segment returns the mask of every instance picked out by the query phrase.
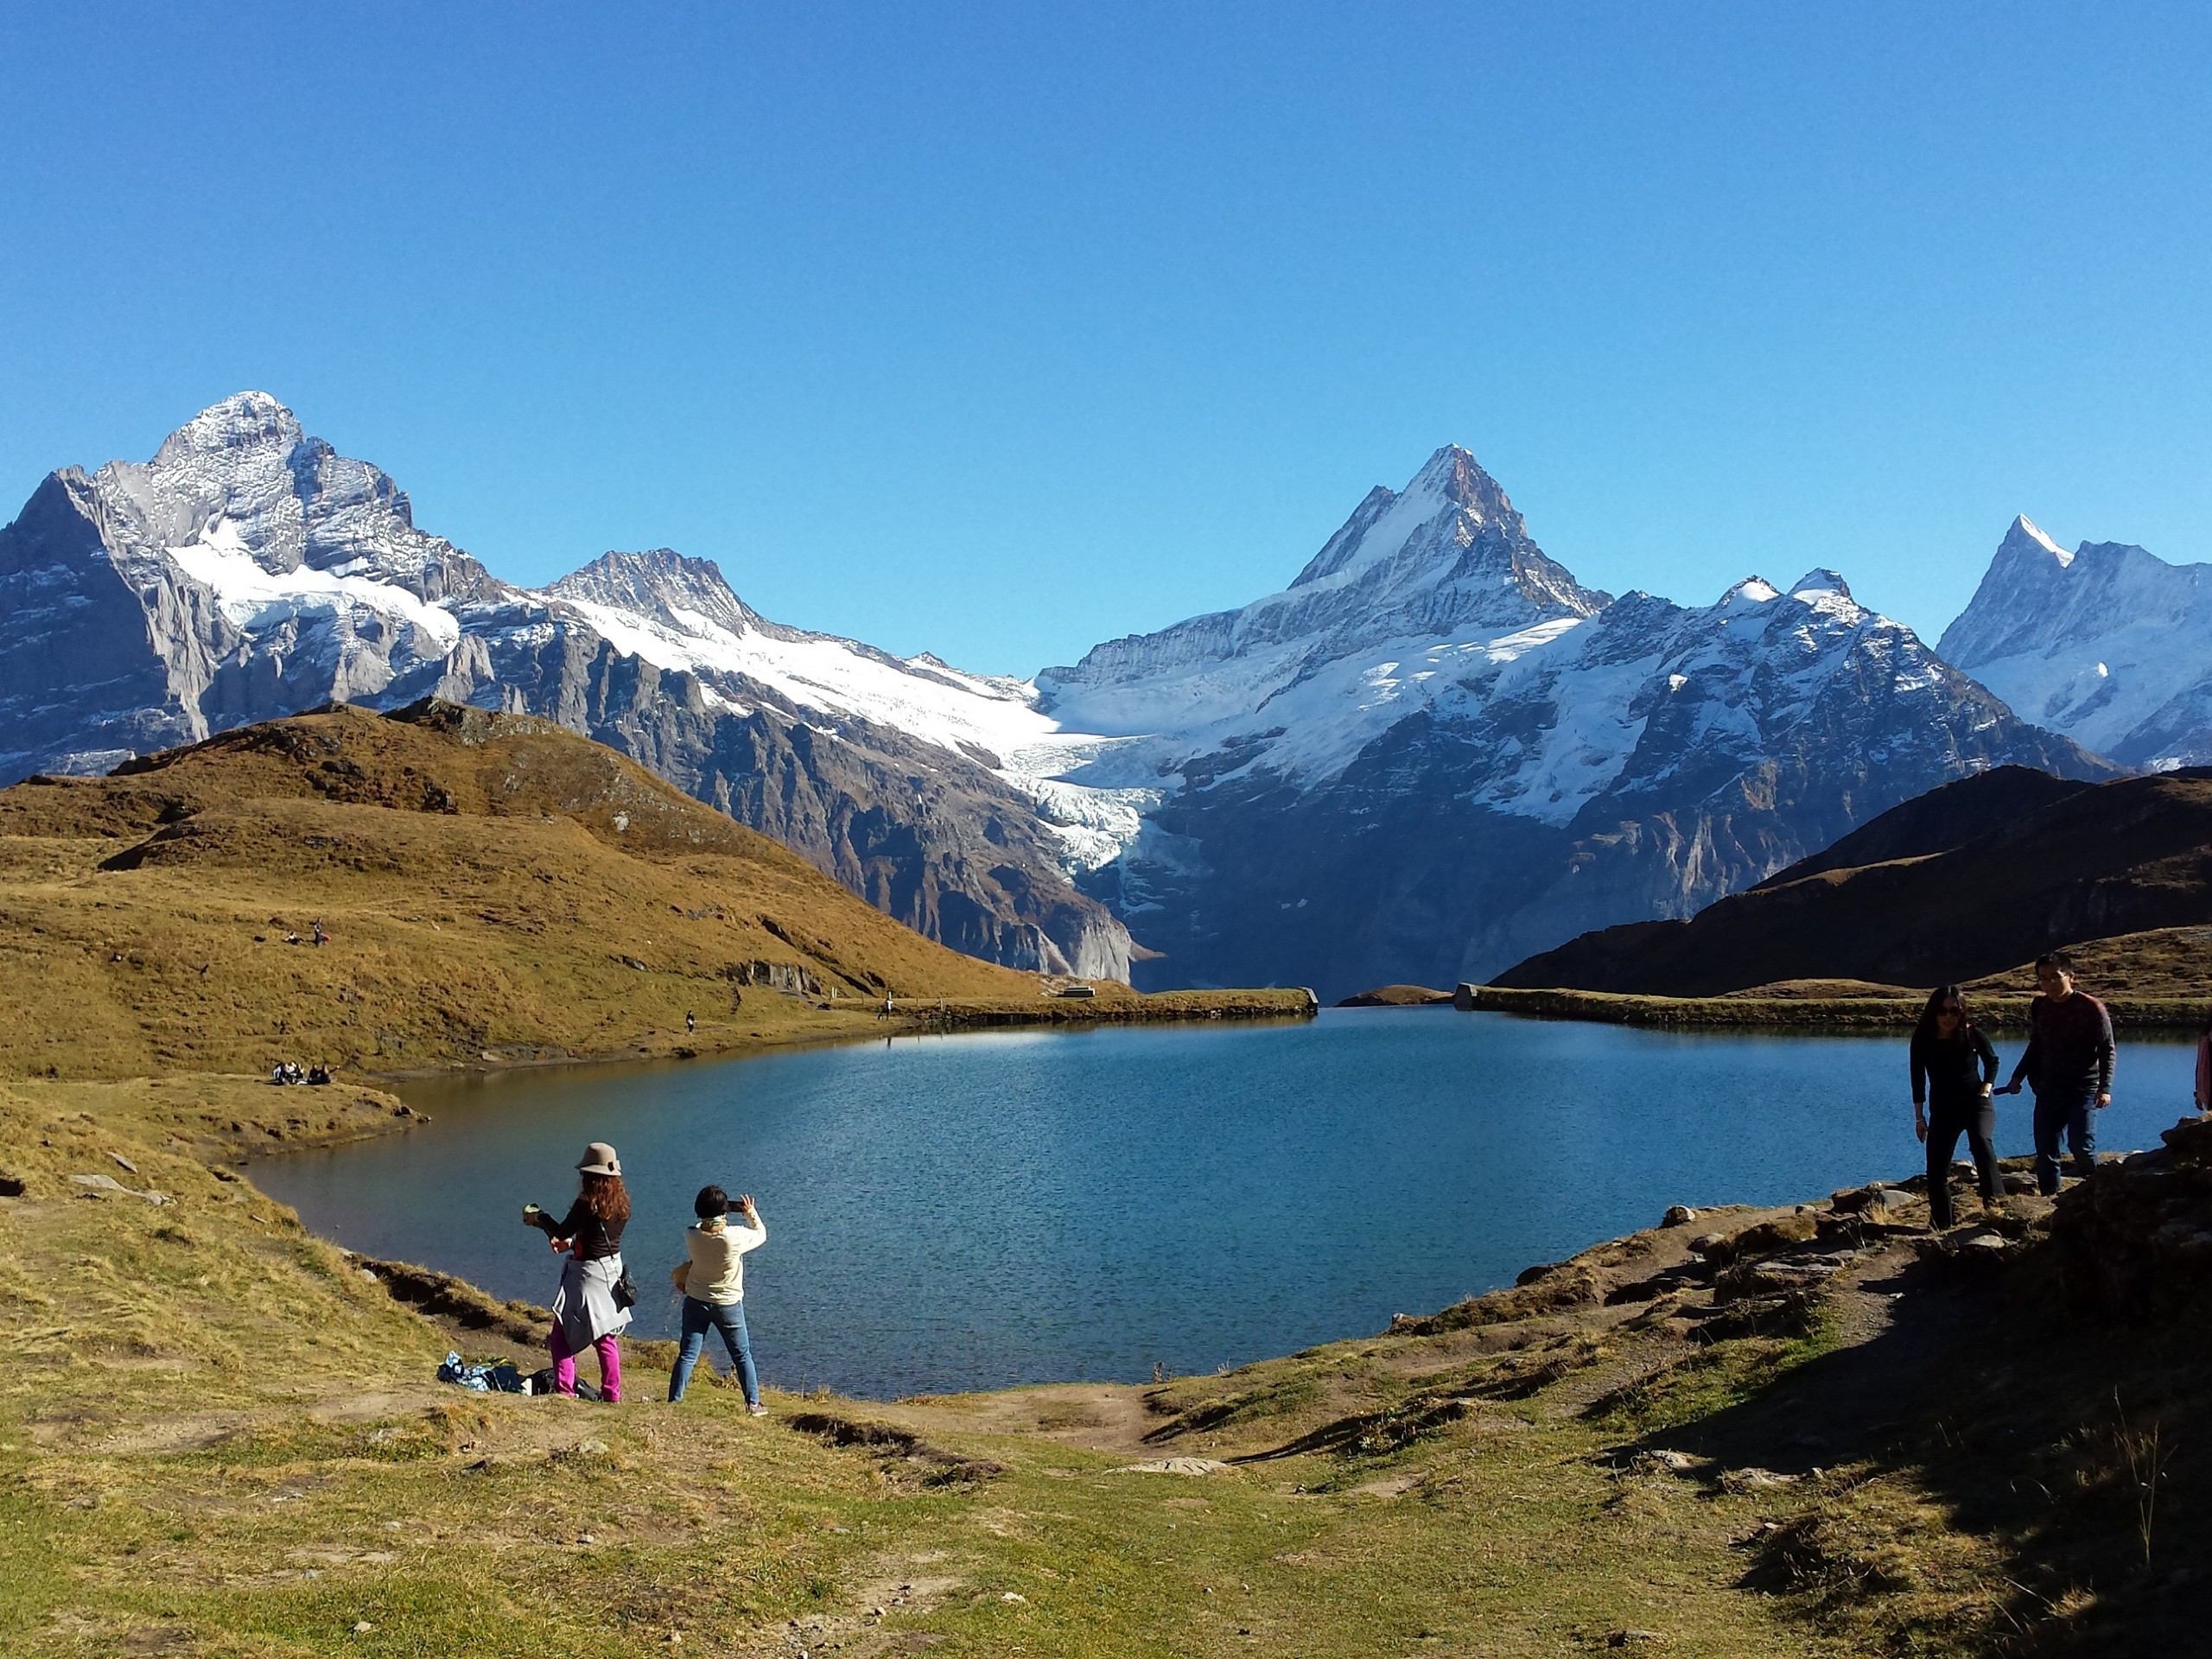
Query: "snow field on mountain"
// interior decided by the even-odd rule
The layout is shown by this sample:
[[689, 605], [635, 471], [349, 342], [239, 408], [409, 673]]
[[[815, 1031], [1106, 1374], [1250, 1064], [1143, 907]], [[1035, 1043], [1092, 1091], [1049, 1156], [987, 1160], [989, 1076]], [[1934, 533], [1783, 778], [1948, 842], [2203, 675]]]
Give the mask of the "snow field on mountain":
[[2204, 716], [2212, 702], [2212, 564], [2172, 565], [2132, 544], [2085, 543], [2069, 554], [2024, 516], [2016, 519], [1967, 609], [1946, 631], [1938, 649], [1986, 685], [2019, 715], [2132, 766], [2156, 770], [2212, 760], [2212, 737]]
[[[2184, 628], [2152, 622], [2133, 622], [2081, 642], [2067, 641], [1979, 664], [1974, 674], [2024, 718], [2063, 732], [2092, 749], [2105, 753], [2129, 747], [2127, 740], [2192, 684], [2212, 675], [2212, 617]], [[2149, 771], [2192, 763], [2180, 754], [2149, 753], [2134, 761]]]
[[543, 594], [548, 604], [575, 613], [620, 650], [671, 671], [743, 676], [769, 687], [795, 702], [823, 712], [869, 720], [955, 751], [982, 747], [995, 755], [1058, 734], [1058, 727], [1027, 702], [977, 677], [963, 677], [963, 684], [891, 664], [854, 643], [823, 635], [786, 639], [750, 630], [736, 632], [691, 611], [677, 613], [697, 626], [683, 632], [627, 610], [571, 597]]
[[406, 589], [357, 573], [369, 563], [364, 558], [327, 571], [302, 564], [290, 570], [270, 571], [253, 556], [234, 520], [223, 517], [204, 528], [198, 541], [165, 550], [186, 575], [212, 589], [226, 616], [244, 632], [271, 627], [289, 618], [334, 618], [344, 613], [351, 623], [354, 607], [415, 630], [414, 655], [425, 658], [442, 657], [456, 647], [462, 630], [450, 611], [425, 601]]

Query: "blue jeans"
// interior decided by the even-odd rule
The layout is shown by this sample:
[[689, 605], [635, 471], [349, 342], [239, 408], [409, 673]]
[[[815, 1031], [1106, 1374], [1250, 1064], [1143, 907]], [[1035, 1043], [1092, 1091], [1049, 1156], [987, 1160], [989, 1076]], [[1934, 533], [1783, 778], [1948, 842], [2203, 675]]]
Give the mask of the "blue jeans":
[[2059, 1145], [2063, 1133], [2071, 1154], [2076, 1175], [2086, 1179], [2096, 1166], [2093, 1096], [2067, 1095], [2037, 1096], [2033, 1113], [2033, 1131], [2038, 1190], [2045, 1196], [2056, 1195], [2060, 1186]]
[[759, 1404], [760, 1390], [741, 1301], [726, 1306], [705, 1303], [686, 1295], [682, 1308], [680, 1351], [671, 1376], [669, 1398], [672, 1402], [682, 1400], [692, 1372], [702, 1354], [709, 1326], [718, 1329], [735, 1367], [748, 1405]]

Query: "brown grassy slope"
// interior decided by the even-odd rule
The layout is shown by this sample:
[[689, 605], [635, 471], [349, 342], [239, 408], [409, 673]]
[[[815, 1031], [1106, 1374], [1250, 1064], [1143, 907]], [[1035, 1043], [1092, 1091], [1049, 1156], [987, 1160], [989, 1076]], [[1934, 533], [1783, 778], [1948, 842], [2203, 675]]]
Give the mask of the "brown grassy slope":
[[[123, 776], [25, 783], [0, 793], [0, 1075], [120, 1076], [155, 1071], [264, 1070], [280, 1058], [396, 1067], [505, 1057], [614, 1054], [677, 1041], [688, 1010], [698, 1014], [700, 1046], [834, 1033], [880, 996], [1036, 1001], [1037, 979], [944, 950], [871, 909], [790, 852], [676, 791], [624, 758], [546, 721], [446, 709], [411, 721], [343, 709], [258, 726], [137, 764]], [[851, 1016], [745, 980], [757, 962], [801, 969], [852, 1004]], [[283, 943], [318, 918], [334, 937], [325, 947]]]
[[1944, 852], [2003, 828], [2014, 820], [2097, 785], [2091, 783], [2063, 779], [2032, 767], [2008, 764], [1930, 790], [1880, 814], [1819, 853], [1797, 861], [1758, 884], [1759, 887], [1779, 887], [1827, 870], [1855, 868]]
[[[2052, 947], [2147, 931], [2212, 924], [2212, 768], [2113, 782], [2070, 795], [1944, 853], [1815, 874], [1723, 899], [1688, 921], [1645, 922], [1596, 931], [1516, 965], [1494, 981], [1499, 986], [1691, 997], [1719, 995], [1788, 980], [1847, 980], [1920, 987], [1999, 973]], [[2185, 997], [2201, 989], [2201, 979], [2158, 993]]]
[[[1463, 987], [1454, 1002], [1490, 1011], [1651, 1027], [1805, 1027], [1830, 1029], [1897, 1028], [1912, 1026], [1923, 1010], [1927, 989], [1853, 980], [1790, 980], [1709, 997], [1674, 997], [1564, 989]], [[2073, 950], [2081, 987], [2104, 1001], [2121, 1027], [2197, 1030], [2212, 1000], [2212, 926], [2163, 929], [2092, 941]], [[2037, 986], [2032, 965], [2026, 963], [1964, 983], [1978, 1022], [1993, 1028], [2024, 1028]]]

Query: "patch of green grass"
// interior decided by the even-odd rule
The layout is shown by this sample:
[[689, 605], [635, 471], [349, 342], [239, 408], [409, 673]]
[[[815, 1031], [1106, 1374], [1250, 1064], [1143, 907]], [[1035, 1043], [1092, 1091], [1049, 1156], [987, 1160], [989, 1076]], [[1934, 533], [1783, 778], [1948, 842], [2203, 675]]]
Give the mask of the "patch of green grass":
[[1832, 1313], [1818, 1304], [1806, 1315], [1806, 1330], [1787, 1338], [1748, 1337], [1719, 1343], [1697, 1351], [1598, 1401], [1588, 1414], [1593, 1425], [1609, 1433], [1641, 1436], [1658, 1433], [1710, 1416], [1741, 1403], [1835, 1345], [1839, 1329]]
[[[60, 1547], [61, 1522], [51, 1505], [31, 1487], [26, 1478], [28, 1460], [18, 1450], [0, 1451], [0, 1650], [16, 1651], [17, 1641], [47, 1622], [48, 1612], [62, 1599], [67, 1587], [66, 1557]], [[0, 1439], [15, 1440], [12, 1431]]]

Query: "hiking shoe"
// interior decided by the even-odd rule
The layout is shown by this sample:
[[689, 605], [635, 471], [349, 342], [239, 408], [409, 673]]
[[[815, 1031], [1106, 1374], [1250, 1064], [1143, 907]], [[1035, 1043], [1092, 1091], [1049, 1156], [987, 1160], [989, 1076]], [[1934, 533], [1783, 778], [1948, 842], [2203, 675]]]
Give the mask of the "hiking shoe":
[[768, 1414], [768, 1409], [764, 1403], [754, 1402], [749, 1405], [747, 1408], [750, 1414], [755, 1416], [763, 1416]]

